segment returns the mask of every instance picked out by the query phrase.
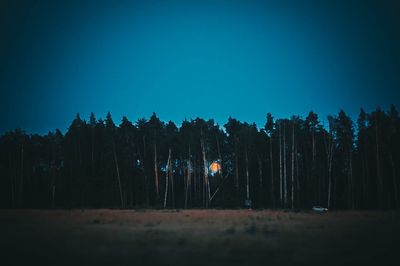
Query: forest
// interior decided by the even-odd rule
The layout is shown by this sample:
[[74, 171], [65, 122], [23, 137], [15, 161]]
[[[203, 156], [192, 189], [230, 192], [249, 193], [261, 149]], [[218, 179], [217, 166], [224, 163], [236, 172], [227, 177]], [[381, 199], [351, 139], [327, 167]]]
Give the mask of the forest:
[[317, 205], [332, 209], [399, 209], [400, 139], [400, 117], [393, 104], [387, 111], [378, 108], [368, 114], [361, 108], [357, 121], [353, 121], [343, 110], [321, 121], [317, 114], [311, 111], [305, 119], [298, 116], [276, 119], [268, 112], [263, 128], [230, 117], [223, 127], [212, 121], [199, 118], [183, 121], [180, 127], [171, 122], [162, 122], [154, 112], [149, 119], [142, 118], [133, 123], [124, 117], [119, 125], [115, 124], [110, 113], [104, 119], [97, 119], [92, 112], [89, 121], [82, 120], [78, 113], [64, 135], [59, 129], [46, 135], [28, 134], [20, 129], [4, 133], [0, 138], [0, 208], [219, 208], [260, 208], [307, 209]]

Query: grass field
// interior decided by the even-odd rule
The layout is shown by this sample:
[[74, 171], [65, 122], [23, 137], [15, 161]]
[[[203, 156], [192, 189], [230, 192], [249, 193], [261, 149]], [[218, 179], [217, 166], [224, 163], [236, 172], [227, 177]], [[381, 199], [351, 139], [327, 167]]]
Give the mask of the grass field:
[[254, 211], [244, 210], [135, 210], [0, 210], [0, 237], [1, 265], [175, 265], [179, 266], [202, 265], [352, 265], [400, 265], [400, 213], [392, 211], [342, 211], [322, 213], [302, 212], [297, 213], [271, 210]]

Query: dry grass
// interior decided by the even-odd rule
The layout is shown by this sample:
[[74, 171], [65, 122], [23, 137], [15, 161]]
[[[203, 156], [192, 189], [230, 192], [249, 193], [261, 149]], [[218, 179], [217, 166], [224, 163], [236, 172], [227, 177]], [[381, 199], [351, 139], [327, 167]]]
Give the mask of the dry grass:
[[259, 211], [237, 210], [183, 210], [179, 211], [127, 210], [48, 210], [1, 210], [0, 215], [0, 249], [3, 254], [2, 260], [7, 263], [1, 265], [30, 265], [39, 261], [41, 265], [173, 265], [181, 266], [200, 265], [317, 265], [337, 265], [350, 264], [377, 265], [400, 264], [395, 261], [399, 247], [400, 225], [400, 212], [343, 211], [322, 213], [303, 212], [297, 213], [267, 210]]

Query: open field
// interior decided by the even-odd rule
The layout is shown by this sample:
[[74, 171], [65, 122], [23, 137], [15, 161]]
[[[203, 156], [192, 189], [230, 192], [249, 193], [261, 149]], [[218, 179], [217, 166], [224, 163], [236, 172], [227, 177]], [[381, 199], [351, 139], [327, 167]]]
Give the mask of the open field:
[[136, 210], [0, 210], [0, 237], [1, 265], [168, 265], [188, 266], [195, 265], [339, 265], [356, 263], [362, 265], [399, 265], [400, 235], [400, 212], [344, 211], [322, 213], [302, 212], [296, 213], [270, 210], [260, 211], [236, 210], [184, 210], [178, 211]]

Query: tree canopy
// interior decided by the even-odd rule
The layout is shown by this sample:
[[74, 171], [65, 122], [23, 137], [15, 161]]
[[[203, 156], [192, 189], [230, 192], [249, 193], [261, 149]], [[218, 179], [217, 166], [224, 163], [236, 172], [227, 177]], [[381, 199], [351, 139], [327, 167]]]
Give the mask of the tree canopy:
[[263, 128], [230, 117], [223, 127], [210, 120], [198, 118], [183, 121], [180, 127], [171, 122], [162, 122], [154, 112], [149, 119], [142, 118], [132, 123], [125, 115], [117, 126], [109, 112], [104, 120], [98, 119], [91, 113], [88, 123], [77, 114], [64, 135], [59, 129], [46, 135], [28, 134], [20, 129], [4, 133], [0, 138], [0, 208], [134, 208], [144, 207], [191, 208], [214, 207], [232, 208], [244, 207], [245, 202], [255, 208], [309, 208], [315, 204], [332, 208], [385, 208], [399, 208], [400, 170], [400, 117], [395, 107], [391, 106], [387, 113], [379, 108], [368, 114], [362, 108], [356, 123], [341, 109], [337, 115], [327, 117], [327, 123], [321, 123], [317, 114], [311, 111], [305, 119], [298, 116], [276, 119], [268, 112]]

